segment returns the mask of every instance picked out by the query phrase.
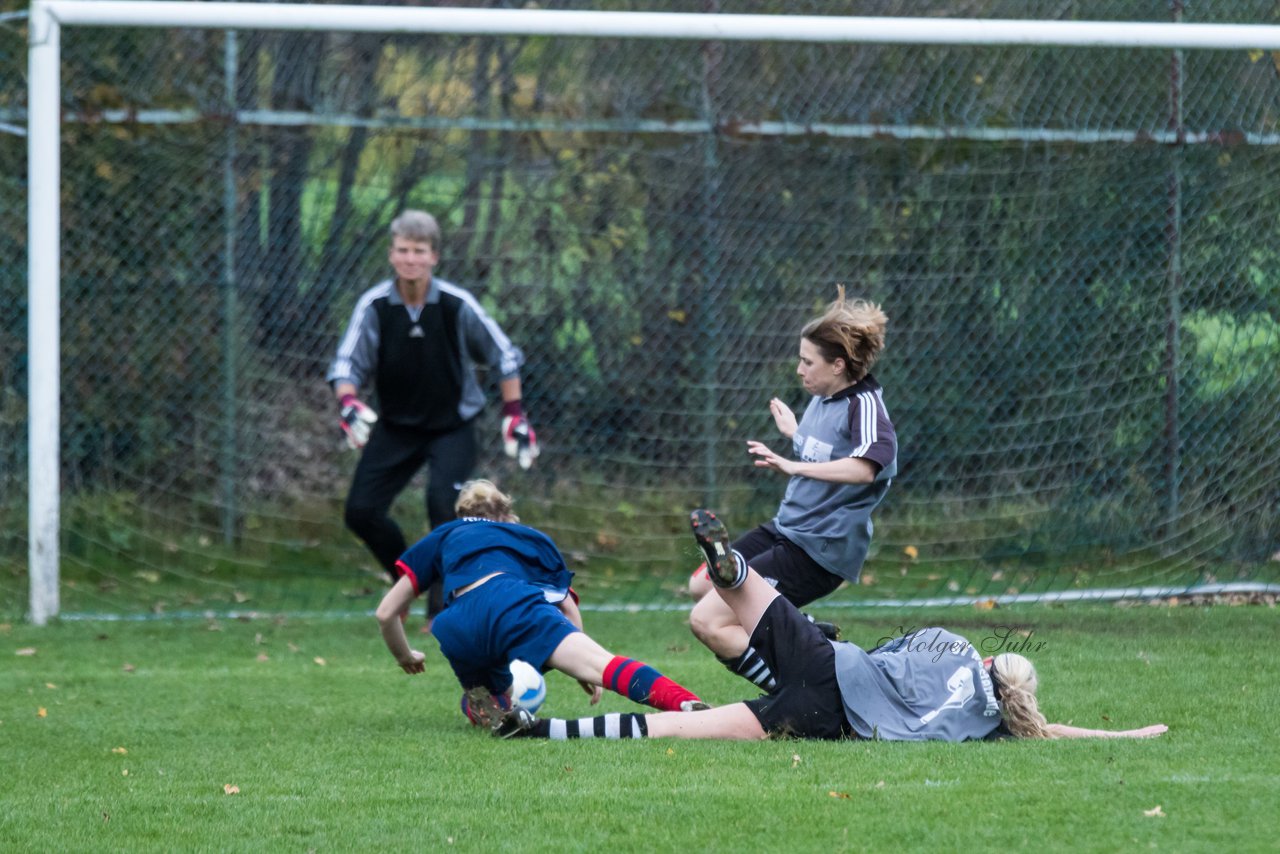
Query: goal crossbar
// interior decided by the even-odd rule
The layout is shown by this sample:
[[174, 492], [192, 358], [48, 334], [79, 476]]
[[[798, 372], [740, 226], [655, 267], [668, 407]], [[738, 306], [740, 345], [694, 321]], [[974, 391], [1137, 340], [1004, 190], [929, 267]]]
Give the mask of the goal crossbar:
[[299, 6], [294, 4], [112, 0], [32, 0], [29, 13], [28, 154], [29, 604], [29, 620], [40, 626], [59, 612], [60, 346], [60, 32], [66, 26], [199, 28], [206, 29], [331, 30], [452, 35], [480, 35], [833, 43], [1182, 49], [1280, 49], [1280, 26], [1215, 24], [861, 17], [340, 6]]
[[296, 4], [195, 3], [176, 0], [34, 0], [31, 15], [45, 14], [63, 25], [172, 27], [229, 29], [328, 30], [443, 34], [659, 38], [665, 39], [789, 41], [836, 43], [880, 43], [954, 45], [996, 45], [1216, 49], [1280, 49], [1280, 27], [1269, 25], [861, 17], [448, 8], [335, 6], [307, 6], [304, 15]]

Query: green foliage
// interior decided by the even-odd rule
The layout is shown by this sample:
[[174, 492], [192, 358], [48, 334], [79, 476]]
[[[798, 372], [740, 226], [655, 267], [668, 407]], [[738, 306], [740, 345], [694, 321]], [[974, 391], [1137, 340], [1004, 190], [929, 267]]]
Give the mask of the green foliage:
[[[358, 294], [386, 273], [386, 223], [406, 205], [433, 210], [444, 225], [443, 277], [471, 289], [527, 355], [523, 390], [547, 452], [527, 484], [569, 546], [622, 571], [623, 559], [595, 540], [620, 500], [643, 510], [625, 524], [652, 565], [680, 553], [668, 507], [724, 498], [767, 519], [780, 484], [747, 475], [742, 440], [775, 437], [763, 408], [771, 395], [801, 405], [792, 373], [798, 328], [843, 284], [887, 308], [889, 347], [876, 371], [899, 431], [901, 474], [881, 514], [877, 545], [895, 552], [913, 541], [963, 567], [958, 582], [1026, 560], [1063, 584], [1098, 554], [1130, 566], [1159, 542], [1156, 578], [1199, 576], [1212, 559], [1256, 567], [1277, 545], [1276, 360], [1280, 257], [1271, 244], [1280, 196], [1271, 145], [1235, 145], [1234, 133], [1272, 133], [1273, 58], [1259, 51], [1184, 51], [1183, 122], [1199, 141], [1177, 146], [1148, 142], [1168, 129], [1168, 57], [1152, 52], [928, 46], [860, 46], [254, 32], [85, 28], [64, 41], [62, 458], [67, 492], [114, 508], [70, 538], [73, 551], [97, 544], [159, 565], [158, 541], [235, 543], [250, 576], [280, 528], [338, 526], [295, 511], [337, 501], [351, 464], [336, 455], [324, 369]], [[0, 447], [0, 488], [25, 493], [25, 283], [18, 264], [0, 270], [0, 424], [17, 432]], [[25, 249], [23, 140], [0, 135], [0, 252], [17, 259]], [[1165, 20], [1170, 10], [1124, 0], [1090, 6], [982, 0], [963, 15]], [[0, 106], [20, 108], [23, 52], [17, 27], [0, 29]], [[752, 1], [718, 6], [723, 13], [850, 14], [848, 3]], [[1184, 11], [1194, 20], [1274, 20], [1274, 3]], [[952, 2], [878, 5], [876, 14], [958, 14]], [[643, 4], [619, 0], [607, 8], [701, 12], [694, 0]], [[109, 528], [120, 494], [144, 521]], [[12, 535], [0, 552], [14, 568], [26, 545]], [[893, 526], [907, 517], [919, 533], [900, 539]], [[761, 133], [757, 122], [786, 122], [786, 134]]]
[[[1271, 650], [1275, 616], [1264, 608], [1033, 608], [1007, 611], [841, 612], [845, 634], [864, 645], [913, 625], [948, 624], [978, 644], [1006, 637], [1035, 641], [1043, 707], [1051, 719], [1106, 729], [1165, 722], [1171, 732], [1155, 741], [1003, 742], [953, 745], [773, 740], [760, 743], [495, 741], [468, 727], [458, 711], [459, 689], [429, 637], [413, 634], [429, 654], [426, 674], [407, 678], [390, 661], [372, 620], [195, 620], [1, 627], [0, 726], [7, 744], [0, 832], [14, 849], [231, 850], [489, 850], [516, 845], [523, 850], [897, 850], [1145, 847], [1265, 851], [1272, 841], [1271, 796], [1280, 780], [1260, 749], [1280, 736], [1270, 702], [1280, 669]], [[588, 614], [586, 625], [607, 648], [647, 661], [719, 705], [749, 693], [690, 638], [681, 614]], [[545, 713], [569, 717], [638, 708], [612, 694], [594, 709], [569, 679], [553, 673]]]

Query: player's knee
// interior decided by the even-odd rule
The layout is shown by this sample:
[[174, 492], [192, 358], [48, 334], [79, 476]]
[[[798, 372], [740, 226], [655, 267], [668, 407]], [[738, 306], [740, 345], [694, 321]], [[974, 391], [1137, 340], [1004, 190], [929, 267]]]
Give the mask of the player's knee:
[[713, 644], [719, 635], [722, 628], [723, 622], [719, 617], [708, 609], [695, 606], [690, 614], [690, 628], [695, 637], [705, 645]]

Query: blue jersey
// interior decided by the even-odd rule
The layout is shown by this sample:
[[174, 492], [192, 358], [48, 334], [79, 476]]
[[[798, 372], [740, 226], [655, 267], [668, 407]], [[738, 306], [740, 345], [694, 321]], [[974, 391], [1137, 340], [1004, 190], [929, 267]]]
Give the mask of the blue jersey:
[[411, 579], [416, 592], [420, 593], [437, 579], [442, 579], [446, 603], [455, 591], [495, 572], [507, 573], [543, 589], [548, 601], [559, 602], [567, 595], [573, 577], [556, 545], [547, 535], [529, 526], [474, 518], [462, 518], [440, 526], [408, 549], [397, 562], [397, 568]]

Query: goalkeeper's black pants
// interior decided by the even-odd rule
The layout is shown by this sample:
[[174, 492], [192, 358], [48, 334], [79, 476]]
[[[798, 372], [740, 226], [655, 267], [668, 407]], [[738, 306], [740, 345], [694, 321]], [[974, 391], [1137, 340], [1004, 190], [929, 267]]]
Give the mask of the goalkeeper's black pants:
[[[394, 580], [399, 577], [394, 565], [408, 547], [404, 535], [389, 513], [392, 503], [424, 464], [428, 466], [425, 500], [428, 519], [433, 528], [455, 518], [454, 506], [461, 484], [471, 476], [477, 460], [477, 443], [474, 419], [450, 432], [429, 434], [376, 425], [358, 463], [347, 498], [344, 515], [345, 523], [368, 547], [379, 563]], [[427, 614], [432, 618], [444, 607], [439, 583], [430, 587]]]

